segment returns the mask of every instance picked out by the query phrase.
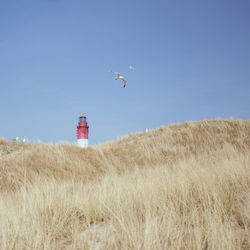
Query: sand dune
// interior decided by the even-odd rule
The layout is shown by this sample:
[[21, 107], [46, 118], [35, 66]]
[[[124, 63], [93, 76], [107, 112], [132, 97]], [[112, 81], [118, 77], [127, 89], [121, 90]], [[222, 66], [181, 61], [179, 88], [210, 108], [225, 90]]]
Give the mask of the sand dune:
[[74, 146], [64, 145], [53, 146], [40, 143], [30, 144], [0, 140], [0, 221], [1, 225], [0, 236], [0, 249], [250, 249], [250, 121], [231, 120], [208, 120], [174, 125], [143, 133], [132, 134], [119, 140], [83, 149]]

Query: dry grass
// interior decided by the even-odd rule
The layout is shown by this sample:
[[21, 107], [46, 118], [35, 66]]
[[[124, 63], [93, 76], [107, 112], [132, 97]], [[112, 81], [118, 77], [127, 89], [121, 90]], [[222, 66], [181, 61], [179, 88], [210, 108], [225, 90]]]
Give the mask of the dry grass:
[[143, 134], [134, 134], [117, 141], [85, 149], [63, 145], [54, 146], [37, 143], [33, 145], [0, 140], [0, 245], [1, 249], [250, 249], [250, 121], [231, 120], [192, 122], [166, 127]]

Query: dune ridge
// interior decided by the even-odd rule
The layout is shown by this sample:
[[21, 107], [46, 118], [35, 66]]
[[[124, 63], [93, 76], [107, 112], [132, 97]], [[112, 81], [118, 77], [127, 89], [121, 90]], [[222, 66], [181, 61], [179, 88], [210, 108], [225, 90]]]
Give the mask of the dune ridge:
[[144, 133], [136, 133], [115, 141], [83, 149], [74, 146], [19, 143], [0, 140], [0, 189], [1, 193], [0, 204], [0, 222], [2, 226], [0, 232], [0, 249], [250, 249], [250, 120], [245, 121], [232, 119], [226, 120], [217, 119], [198, 122], [190, 122], [164, 127]]

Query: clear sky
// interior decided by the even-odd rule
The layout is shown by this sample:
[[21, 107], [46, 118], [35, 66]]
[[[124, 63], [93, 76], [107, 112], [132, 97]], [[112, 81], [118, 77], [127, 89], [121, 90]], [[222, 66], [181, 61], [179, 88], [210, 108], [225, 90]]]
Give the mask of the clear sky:
[[[32, 141], [39, 139], [43, 142], [76, 141], [76, 127], [80, 113], [86, 114], [90, 128], [89, 141], [91, 145], [113, 140], [120, 136], [181, 122], [217, 118], [232, 118], [250, 119], [250, 0], [242, 0], [107, 0], [0, 0], [0, 137], [10, 140], [16, 136], [25, 137]], [[124, 90], [121, 80], [116, 81], [110, 70], [117, 71], [127, 78], [128, 84]], [[130, 64], [135, 67], [135, 72], [129, 69]]]

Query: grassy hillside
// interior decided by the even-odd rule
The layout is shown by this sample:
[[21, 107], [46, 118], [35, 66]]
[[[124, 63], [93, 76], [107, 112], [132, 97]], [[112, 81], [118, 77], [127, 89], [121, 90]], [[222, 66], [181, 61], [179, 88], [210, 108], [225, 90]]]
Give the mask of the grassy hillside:
[[232, 120], [213, 120], [187, 123], [165, 127], [145, 133], [132, 134], [120, 140], [85, 149], [66, 145], [55, 146], [38, 143], [34, 144], [0, 141], [0, 225], [0, 249], [250, 249], [250, 121]]

